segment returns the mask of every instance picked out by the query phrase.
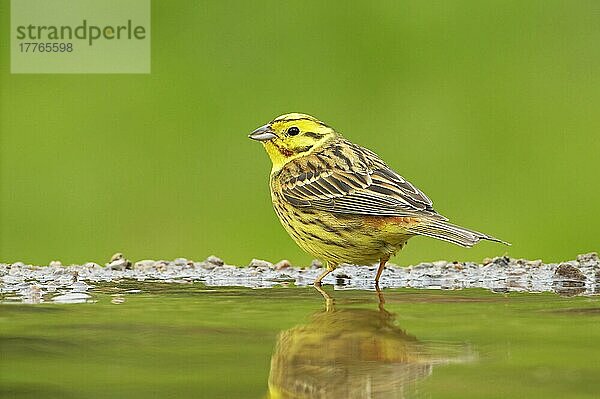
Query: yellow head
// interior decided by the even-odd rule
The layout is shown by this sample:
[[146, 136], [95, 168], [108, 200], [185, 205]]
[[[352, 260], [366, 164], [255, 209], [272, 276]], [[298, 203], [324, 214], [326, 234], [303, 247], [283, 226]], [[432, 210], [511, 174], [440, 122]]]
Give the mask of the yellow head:
[[309, 115], [297, 113], [290, 113], [278, 117], [267, 124], [257, 129], [250, 134], [249, 138], [262, 142], [273, 164], [273, 171], [279, 170], [288, 162], [296, 158], [307, 155], [318, 149], [328, 142], [339, 136], [333, 129], [315, 118]]

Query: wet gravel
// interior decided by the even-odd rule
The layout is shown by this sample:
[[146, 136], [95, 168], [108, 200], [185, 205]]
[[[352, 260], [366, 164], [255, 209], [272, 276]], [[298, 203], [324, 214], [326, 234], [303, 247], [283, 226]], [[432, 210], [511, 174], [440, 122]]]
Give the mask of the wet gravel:
[[[264, 260], [254, 259], [245, 268], [230, 265], [214, 255], [201, 262], [180, 258], [170, 261], [143, 260], [134, 263], [118, 252], [104, 266], [94, 263], [64, 266], [57, 260], [46, 266], [30, 265], [19, 262], [8, 264], [0, 263], [0, 302], [39, 303], [77, 303], [93, 301], [94, 285], [123, 282], [200, 283], [210, 287], [240, 286], [254, 288], [267, 288], [279, 285], [293, 284], [299, 286], [311, 285], [316, 277], [323, 271], [321, 263], [317, 261], [306, 267], [294, 267], [285, 259], [274, 264]], [[380, 288], [399, 288], [448, 289], [482, 288], [497, 292], [554, 292], [564, 296], [600, 294], [600, 261], [596, 253], [579, 255], [575, 260], [558, 263], [544, 263], [539, 260], [528, 260], [503, 257], [484, 259], [481, 263], [439, 261], [403, 267], [390, 264], [381, 276]], [[376, 266], [342, 265], [324, 280], [324, 284], [334, 284], [336, 289], [375, 289], [374, 280]]]

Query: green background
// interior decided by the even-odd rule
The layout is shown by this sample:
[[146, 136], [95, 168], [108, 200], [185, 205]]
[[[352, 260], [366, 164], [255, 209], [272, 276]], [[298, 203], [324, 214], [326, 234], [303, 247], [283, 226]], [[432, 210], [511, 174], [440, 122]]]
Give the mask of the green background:
[[154, 1], [152, 11], [152, 73], [148, 75], [10, 75], [9, 70], [9, 1], [0, 0], [0, 261], [48, 262], [56, 258], [65, 262], [105, 261], [118, 250], [132, 259], [185, 257], [198, 260], [215, 253], [231, 263], [245, 264], [253, 257], [302, 263], [310, 260], [283, 231], [271, 207], [267, 183], [270, 163], [261, 146], [247, 139], [247, 133], [280, 114], [295, 111], [313, 114], [343, 132], [348, 139], [370, 148], [430, 196], [439, 211], [457, 223], [493, 234], [514, 244], [509, 248], [485, 242], [470, 251], [425, 238], [414, 239], [394, 261], [403, 264], [442, 258], [473, 259], [502, 254], [555, 261], [598, 248], [600, 218], [598, 181], [600, 138], [600, 3], [593, 1], [481, 1], [278, 2]]

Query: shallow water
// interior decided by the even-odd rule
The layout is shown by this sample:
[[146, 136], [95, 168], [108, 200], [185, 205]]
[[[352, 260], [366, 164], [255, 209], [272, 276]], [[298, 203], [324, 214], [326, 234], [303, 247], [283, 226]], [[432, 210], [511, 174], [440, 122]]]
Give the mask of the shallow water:
[[311, 287], [277, 287], [268, 289], [208, 288], [200, 283], [178, 284], [123, 281], [96, 285], [86, 303], [29, 305], [7, 303], [0, 305], [0, 398], [304, 398], [504, 398], [508, 397], [547, 398], [597, 398], [600, 387], [600, 302], [597, 296], [562, 297], [551, 293], [532, 294], [520, 293], [499, 294], [480, 289], [448, 290], [389, 289], [382, 292], [334, 289], [325, 286], [323, 294]]

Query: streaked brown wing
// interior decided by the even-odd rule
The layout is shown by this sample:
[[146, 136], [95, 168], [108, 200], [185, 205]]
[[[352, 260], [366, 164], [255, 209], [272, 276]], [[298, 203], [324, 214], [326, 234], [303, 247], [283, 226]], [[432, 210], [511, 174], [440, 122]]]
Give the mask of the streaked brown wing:
[[[446, 219], [436, 213], [429, 198], [405, 179], [391, 169], [371, 151], [348, 143], [344, 149], [345, 158], [338, 162], [328, 163], [326, 168], [316, 168], [308, 172], [298, 174], [284, 182], [281, 187], [283, 198], [291, 204], [298, 207], [307, 207], [335, 213], [377, 216], [430, 216]], [[329, 156], [326, 148], [321, 156]], [[340, 151], [330, 150], [339, 157]]]

